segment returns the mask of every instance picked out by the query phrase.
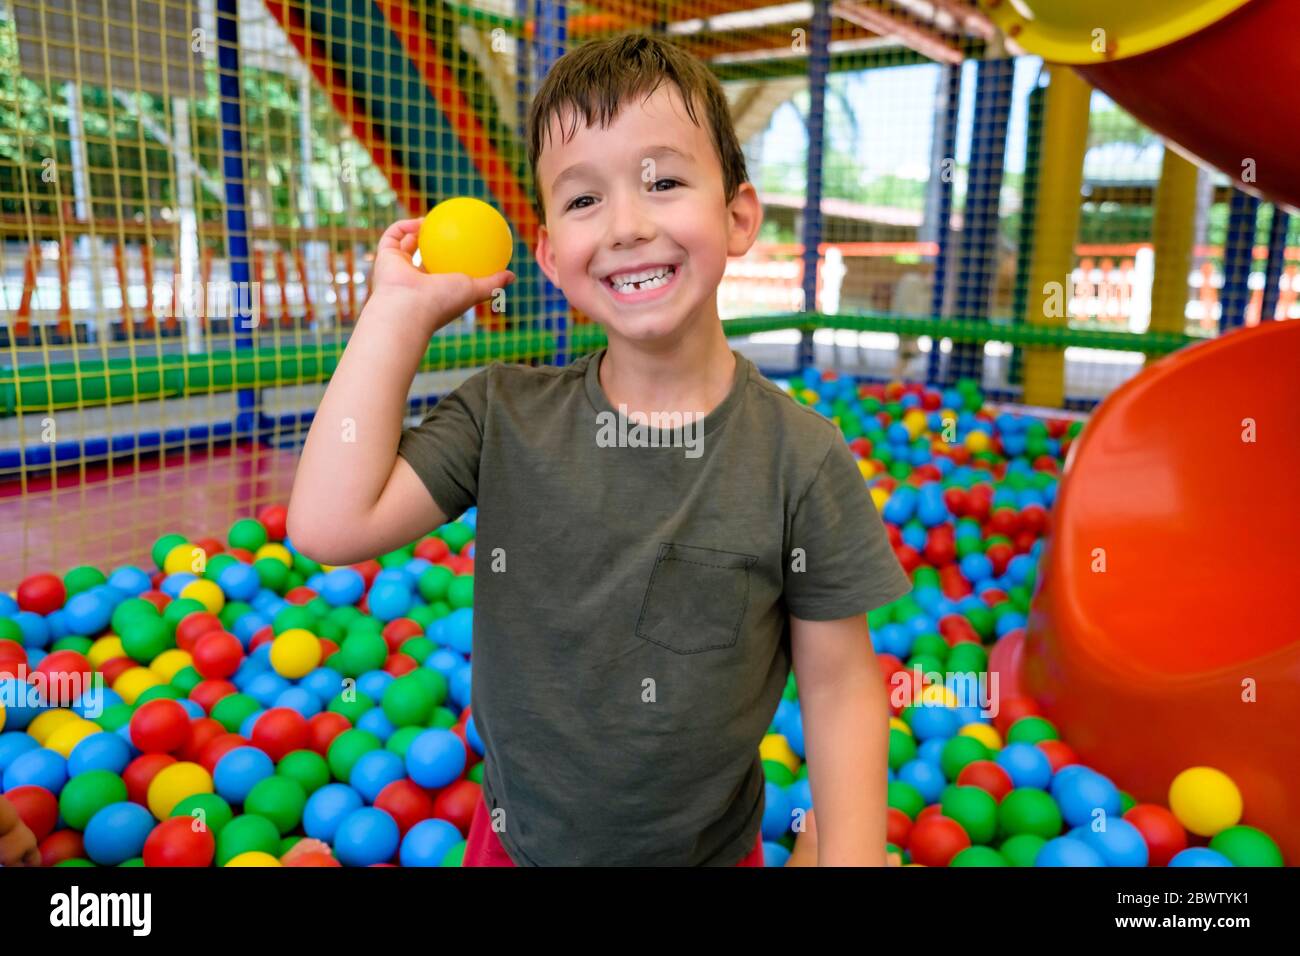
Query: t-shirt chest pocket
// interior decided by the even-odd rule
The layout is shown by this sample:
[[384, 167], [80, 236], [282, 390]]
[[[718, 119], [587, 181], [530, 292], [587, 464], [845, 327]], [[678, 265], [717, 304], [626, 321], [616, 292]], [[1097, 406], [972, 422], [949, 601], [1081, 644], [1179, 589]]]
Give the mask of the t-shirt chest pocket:
[[753, 555], [673, 543], [662, 543], [649, 580], [636, 629], [637, 636], [680, 654], [689, 654], [732, 647], [737, 642], [749, 599], [750, 571], [759, 558]]

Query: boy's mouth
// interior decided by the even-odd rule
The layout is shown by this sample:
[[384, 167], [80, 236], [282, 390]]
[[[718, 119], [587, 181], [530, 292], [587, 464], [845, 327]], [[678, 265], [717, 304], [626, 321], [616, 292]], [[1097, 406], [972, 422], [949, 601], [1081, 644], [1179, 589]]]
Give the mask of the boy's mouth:
[[637, 302], [660, 297], [668, 289], [674, 285], [679, 275], [680, 269], [679, 264], [663, 263], [635, 267], [634, 269], [616, 272], [606, 276], [602, 282], [616, 300], [622, 302]]

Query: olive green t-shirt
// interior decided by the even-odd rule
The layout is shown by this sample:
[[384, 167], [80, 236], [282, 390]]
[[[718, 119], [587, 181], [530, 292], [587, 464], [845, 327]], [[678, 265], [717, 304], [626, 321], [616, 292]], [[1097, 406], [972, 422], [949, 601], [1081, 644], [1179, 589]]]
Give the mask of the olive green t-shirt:
[[471, 710], [485, 749], [484, 801], [502, 822], [501, 845], [518, 865], [733, 865], [753, 850], [764, 809], [764, 777], [758, 749], [779, 704], [791, 665], [789, 616], [826, 621], [863, 614], [906, 593], [909, 587], [852, 454], [835, 424], [789, 397], [737, 351], [732, 390], [702, 421], [639, 429], [610, 406], [597, 376], [603, 348], [561, 368], [492, 364], [443, 397], [418, 425], [403, 430], [398, 448], [450, 520], [477, 504]]

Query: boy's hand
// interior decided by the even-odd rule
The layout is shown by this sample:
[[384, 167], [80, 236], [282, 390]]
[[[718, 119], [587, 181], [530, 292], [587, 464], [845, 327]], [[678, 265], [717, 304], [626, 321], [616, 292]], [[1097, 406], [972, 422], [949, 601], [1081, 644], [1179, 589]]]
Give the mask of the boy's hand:
[[384, 232], [377, 247], [371, 282], [372, 295], [394, 297], [408, 304], [413, 313], [404, 318], [425, 323], [431, 335], [478, 303], [492, 297], [496, 289], [501, 289], [514, 281], [515, 274], [507, 269], [483, 278], [475, 279], [463, 273], [430, 274], [411, 261], [418, 245], [418, 234], [422, 218], [397, 221]]
[[22, 821], [12, 803], [0, 796], [0, 866], [7, 867], [40, 866], [41, 857], [34, 834]]

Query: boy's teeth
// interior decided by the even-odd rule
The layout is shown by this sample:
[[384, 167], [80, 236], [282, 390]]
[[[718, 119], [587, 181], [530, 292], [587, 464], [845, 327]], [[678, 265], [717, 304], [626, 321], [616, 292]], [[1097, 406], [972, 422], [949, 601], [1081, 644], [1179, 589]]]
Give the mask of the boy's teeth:
[[611, 276], [609, 280], [616, 290], [625, 292], [632, 288], [639, 291], [648, 289], [657, 288], [665, 284], [675, 272], [675, 267], [669, 266], [633, 274], [627, 274]]

